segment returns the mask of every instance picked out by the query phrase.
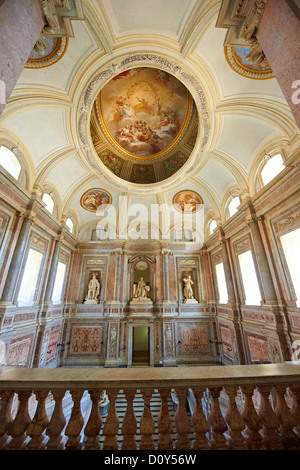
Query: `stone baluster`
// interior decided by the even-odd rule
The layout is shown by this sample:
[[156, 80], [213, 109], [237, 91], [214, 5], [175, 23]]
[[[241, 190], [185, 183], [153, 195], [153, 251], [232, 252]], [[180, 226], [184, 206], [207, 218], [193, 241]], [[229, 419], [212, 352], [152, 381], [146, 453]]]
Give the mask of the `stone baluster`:
[[173, 449], [171, 435], [173, 431], [173, 425], [168, 410], [168, 401], [170, 397], [170, 390], [161, 389], [159, 391], [162, 402], [159, 416], [158, 417], [158, 429], [159, 433], [158, 450], [168, 450]]
[[246, 445], [248, 450], [266, 450], [262, 437], [259, 432], [263, 425], [262, 424], [255, 410], [252, 398], [255, 386], [250, 385], [241, 387], [241, 389], [245, 396], [245, 402], [244, 409], [242, 413], [242, 417], [248, 428], [244, 432], [246, 441]]
[[260, 406], [258, 411], [258, 415], [263, 425], [262, 432], [263, 439], [266, 446], [268, 450], [283, 450], [284, 447], [278, 434], [277, 431], [280, 425], [279, 420], [271, 405], [269, 397], [273, 386], [263, 385], [257, 387], [261, 397]]
[[18, 410], [14, 420], [10, 424], [8, 428], [9, 435], [13, 438], [8, 445], [8, 450], [19, 450], [25, 447], [24, 441], [27, 439], [26, 432], [31, 420], [28, 410], [28, 402], [32, 392], [27, 390], [18, 392], [19, 404]]
[[208, 433], [210, 428], [203, 411], [202, 405], [202, 401], [203, 393], [205, 389], [203, 388], [194, 388], [193, 391], [195, 398], [196, 402], [196, 406], [192, 416], [192, 421], [194, 426], [195, 432], [195, 438], [192, 447], [195, 450], [209, 450], [208, 439], [205, 433]]
[[225, 436], [224, 437], [224, 433], [227, 429], [227, 426], [220, 409], [219, 400], [219, 396], [223, 387], [214, 387], [210, 389], [210, 392], [212, 399], [210, 411], [208, 418], [208, 421], [212, 429], [212, 438], [209, 442], [210, 448], [214, 450], [224, 450], [228, 449]]
[[80, 450], [82, 446], [80, 441], [81, 437], [81, 430], [84, 424], [84, 419], [82, 415], [81, 408], [81, 401], [83, 394], [83, 390], [74, 390], [69, 392], [72, 394], [73, 406], [71, 416], [65, 430], [65, 435], [68, 436], [68, 439], [65, 446], [67, 450]]
[[46, 448], [50, 450], [62, 450], [64, 447], [63, 439], [64, 441], [63, 435], [61, 434], [66, 424], [66, 419], [63, 412], [63, 405], [62, 401], [65, 394], [65, 390], [53, 390], [52, 394], [55, 401], [55, 407], [51, 417], [49, 425], [47, 426], [46, 433], [49, 437], [49, 439], [47, 443]]
[[276, 405], [275, 412], [280, 422], [280, 427], [279, 429], [282, 437], [282, 441], [285, 449], [291, 450], [295, 449], [299, 449], [300, 443], [299, 437], [297, 435], [292, 429], [297, 425], [297, 420], [287, 405], [285, 398], [286, 389], [286, 385], [276, 385]]
[[191, 429], [190, 423], [187, 415], [186, 408], [186, 400], [188, 393], [188, 388], [184, 389], [176, 389], [176, 393], [178, 398], [178, 406], [175, 415], [175, 422], [177, 434], [176, 449], [179, 450], [187, 450], [191, 448], [189, 436]]
[[38, 402], [36, 411], [34, 417], [27, 430], [27, 435], [31, 436], [31, 440], [28, 444], [27, 448], [30, 450], [45, 450], [45, 442], [44, 444], [45, 437], [44, 432], [46, 428], [49, 423], [49, 419], [46, 412], [46, 399], [49, 393], [49, 390], [44, 390], [35, 392]]
[[229, 386], [231, 387], [225, 387], [225, 390], [229, 399], [228, 406], [225, 416], [225, 420], [228, 426], [227, 435], [228, 433], [229, 438], [227, 442], [229, 449], [234, 450], [246, 450], [245, 438], [242, 434], [243, 429], [244, 431], [245, 426], [244, 422], [241, 416], [236, 403], [236, 398], [238, 387], [234, 386], [235, 387]]
[[12, 403], [14, 396], [14, 391], [1, 391], [0, 394], [1, 398], [0, 421], [0, 449], [7, 449], [8, 435], [7, 431], [13, 420], [11, 412]]
[[118, 395], [118, 390], [108, 390], [107, 393], [109, 399], [110, 405], [108, 415], [107, 415], [103, 431], [105, 438], [103, 446], [103, 450], [118, 450], [117, 433], [118, 435], [119, 419], [116, 410], [115, 402]]
[[298, 435], [300, 438], [300, 385], [294, 385], [290, 387], [290, 390], [292, 394], [293, 399], [291, 408], [291, 412], [294, 416], [297, 422], [297, 424], [295, 428], [295, 433], [296, 431]]
[[144, 407], [142, 416], [140, 422], [140, 433], [141, 435], [140, 450], [152, 450], [156, 447], [154, 447], [153, 435], [155, 431], [155, 426], [150, 407], [150, 401], [153, 393], [153, 389], [142, 389], [142, 394], [144, 402]]
[[126, 396], [127, 406], [126, 411], [123, 422], [122, 429], [123, 439], [122, 446], [122, 450], [136, 450], [135, 436], [137, 428], [137, 422], [133, 406], [133, 401], [135, 396], [136, 390], [124, 390], [125, 398]]
[[84, 448], [86, 450], [99, 450], [100, 448], [99, 435], [102, 423], [102, 419], [100, 414], [99, 403], [101, 392], [101, 390], [94, 390], [89, 392], [92, 402], [92, 404], [89, 418], [84, 430], [84, 433], [87, 437]]

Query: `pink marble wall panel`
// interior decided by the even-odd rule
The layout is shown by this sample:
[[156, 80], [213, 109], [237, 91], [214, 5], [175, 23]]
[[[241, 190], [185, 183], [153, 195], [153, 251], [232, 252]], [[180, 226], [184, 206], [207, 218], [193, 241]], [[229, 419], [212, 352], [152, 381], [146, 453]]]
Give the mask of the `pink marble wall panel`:
[[266, 337], [254, 334], [255, 333], [246, 333], [246, 336], [248, 344], [251, 361], [258, 363], [261, 362], [265, 363], [267, 362], [271, 362], [269, 352], [268, 341]]
[[90, 353], [99, 351], [100, 344], [102, 336], [102, 327], [73, 327], [72, 331], [71, 350], [72, 353], [76, 352], [77, 353]]
[[[296, 91], [295, 99], [300, 99], [300, 93], [295, 90], [292, 86], [293, 82], [300, 80], [299, 72], [300, 68], [300, 22], [285, 0], [274, 0], [268, 1], [260, 21], [256, 35], [263, 50], [271, 66], [275, 76], [290, 107], [299, 128], [300, 126], [300, 104], [294, 102], [293, 95]], [[296, 88], [300, 89], [299, 84]]]
[[181, 327], [181, 333], [182, 349], [185, 351], [191, 351], [208, 350], [208, 336], [207, 327], [205, 326], [190, 327], [186, 326], [187, 327]]
[[[5, 85], [6, 102], [8, 100], [14, 87], [39, 36], [44, 26], [44, 21], [42, 11], [38, 0], [5, 0], [0, 7], [0, 79]], [[0, 116], [4, 108], [4, 104], [0, 103]]]

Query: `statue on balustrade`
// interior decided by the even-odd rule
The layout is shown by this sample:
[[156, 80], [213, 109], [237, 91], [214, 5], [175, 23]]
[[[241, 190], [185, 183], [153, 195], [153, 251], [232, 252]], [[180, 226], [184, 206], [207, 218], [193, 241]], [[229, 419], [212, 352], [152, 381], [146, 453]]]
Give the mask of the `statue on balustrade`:
[[100, 283], [96, 277], [95, 273], [92, 278], [89, 282], [88, 287], [88, 291], [87, 296], [84, 303], [98, 303], [98, 298], [100, 291]]
[[184, 293], [183, 291], [184, 297], [184, 302], [187, 303], [193, 303], [198, 302], [194, 298], [192, 285], [193, 287], [194, 283], [192, 280], [190, 275], [188, 275], [187, 277], [183, 278], [184, 286]]

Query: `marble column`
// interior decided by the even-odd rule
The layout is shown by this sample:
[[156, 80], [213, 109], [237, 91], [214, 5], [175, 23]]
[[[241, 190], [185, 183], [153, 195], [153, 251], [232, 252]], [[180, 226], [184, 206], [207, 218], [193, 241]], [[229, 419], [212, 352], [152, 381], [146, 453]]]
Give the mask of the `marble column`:
[[24, 216], [23, 222], [20, 231], [13, 255], [11, 261], [9, 269], [2, 294], [1, 301], [6, 302], [13, 302], [16, 285], [18, 279], [23, 258], [28, 240], [31, 228], [33, 222], [33, 218], [28, 216]]
[[164, 295], [164, 301], [168, 302], [170, 301], [169, 286], [169, 265], [168, 252], [164, 252], [163, 255], [163, 275]]
[[293, 114], [298, 127], [300, 127], [300, 53], [299, 45], [300, 41], [300, 20], [296, 8], [299, 16], [299, 6], [295, 6], [295, 10], [291, 6], [293, 1], [281, 0], [272, 0], [267, 2], [259, 22], [256, 32], [256, 36], [262, 48]]
[[62, 243], [60, 238], [59, 238], [54, 241], [56, 242], [55, 243], [50, 267], [49, 275], [46, 287], [45, 295], [44, 300], [46, 303], [51, 302], [53, 291], [55, 280], [57, 269], [59, 258], [61, 243]]
[[1, 116], [6, 103], [9, 98], [37, 40], [44, 26], [44, 17], [39, 0], [3, 0], [0, 5], [0, 114]]

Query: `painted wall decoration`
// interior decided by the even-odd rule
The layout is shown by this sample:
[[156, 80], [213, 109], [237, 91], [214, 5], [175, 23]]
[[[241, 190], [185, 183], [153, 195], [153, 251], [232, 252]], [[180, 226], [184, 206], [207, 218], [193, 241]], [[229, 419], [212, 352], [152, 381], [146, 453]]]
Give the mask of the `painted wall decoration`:
[[198, 211], [202, 206], [204, 202], [201, 196], [196, 192], [192, 190], [182, 190], [175, 194], [173, 198], [173, 204], [176, 209], [177, 210], [182, 213], [188, 214], [189, 213], [194, 213]]
[[112, 202], [112, 197], [108, 191], [100, 188], [93, 188], [88, 190], [81, 196], [80, 203], [83, 208], [91, 212], [95, 212], [104, 211], [108, 209]]
[[107, 150], [105, 150], [100, 153], [99, 152], [99, 156], [104, 165], [112, 171], [116, 176], [120, 176], [121, 171], [124, 164], [124, 160], [123, 160], [119, 157], [111, 153]]
[[241, 75], [254, 79], [267, 79], [275, 77], [269, 63], [265, 60], [258, 64], [253, 62], [252, 55], [252, 51], [251, 47], [237, 46], [225, 46], [225, 56], [231, 68]]
[[130, 179], [131, 182], [148, 184], [155, 183], [156, 179], [153, 165], [146, 165], [135, 164], [132, 168]]
[[174, 155], [163, 161], [163, 164], [165, 172], [167, 177], [169, 177], [180, 169], [184, 164], [187, 161], [188, 157], [179, 151], [178, 153]]
[[182, 136], [187, 127], [193, 107], [193, 101], [188, 89], [176, 78], [167, 72], [153, 68], [141, 67], [122, 72], [107, 83], [99, 93], [97, 104], [100, 123], [107, 136], [117, 148], [126, 154], [136, 157], [145, 157], [149, 158], [160, 155], [174, 146]]

